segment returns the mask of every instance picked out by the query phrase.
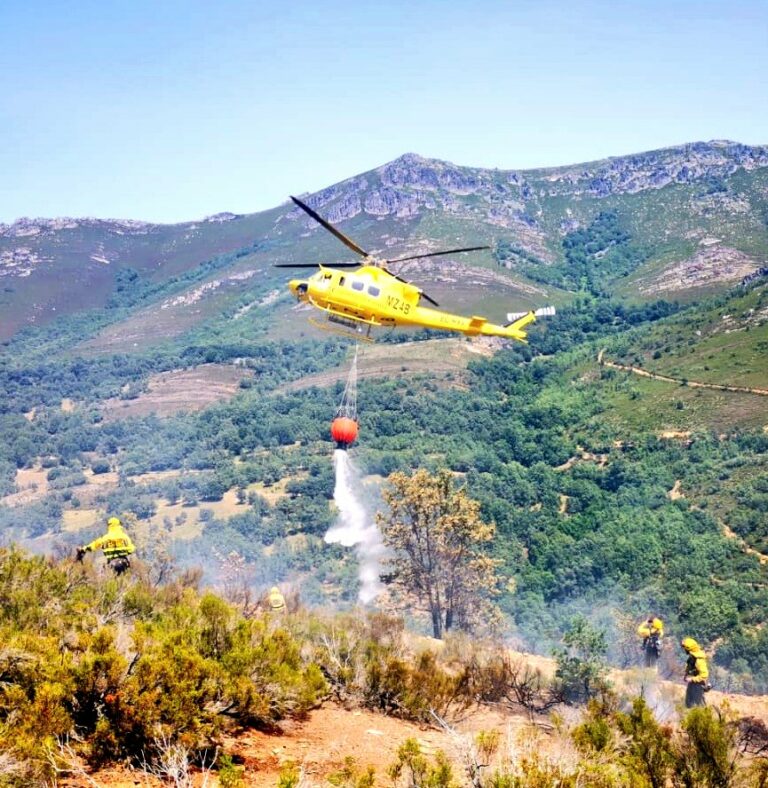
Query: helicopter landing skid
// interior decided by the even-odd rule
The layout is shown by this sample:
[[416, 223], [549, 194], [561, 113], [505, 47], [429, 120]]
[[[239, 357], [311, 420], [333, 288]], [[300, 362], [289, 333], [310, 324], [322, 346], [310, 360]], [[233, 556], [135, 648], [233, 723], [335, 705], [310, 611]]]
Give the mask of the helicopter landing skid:
[[[360, 322], [352, 319], [346, 318], [333, 314], [328, 314], [326, 320], [319, 320], [313, 317], [308, 318], [310, 323], [321, 330], [358, 341], [363, 341], [371, 343], [375, 341], [375, 337], [371, 337], [371, 324], [366, 324]], [[364, 331], [365, 325], [368, 329]]]

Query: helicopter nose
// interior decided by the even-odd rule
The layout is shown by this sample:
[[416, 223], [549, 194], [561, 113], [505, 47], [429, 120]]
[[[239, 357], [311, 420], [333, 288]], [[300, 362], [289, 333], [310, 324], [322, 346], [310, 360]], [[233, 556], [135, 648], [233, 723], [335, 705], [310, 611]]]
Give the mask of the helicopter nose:
[[302, 300], [306, 295], [308, 287], [307, 282], [303, 280], [291, 280], [288, 285], [290, 290], [294, 295], [297, 299]]

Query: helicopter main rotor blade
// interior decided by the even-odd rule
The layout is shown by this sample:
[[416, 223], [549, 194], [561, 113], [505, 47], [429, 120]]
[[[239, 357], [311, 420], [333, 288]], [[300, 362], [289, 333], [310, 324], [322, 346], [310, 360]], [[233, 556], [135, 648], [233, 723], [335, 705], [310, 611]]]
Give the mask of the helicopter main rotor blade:
[[290, 199], [299, 207], [336, 237], [349, 248], [356, 253], [364, 257], [369, 257], [368, 253], [346, 236], [334, 227], [311, 208], [307, 205], [295, 197], [291, 196]]
[[465, 252], [489, 249], [492, 247], [488, 246], [479, 246], [477, 247], [473, 247], [454, 249], [423, 254], [404, 257], [388, 260], [389, 263], [400, 262], [436, 256]]
[[[311, 263], [309, 264], [275, 264], [271, 267], [282, 268], [294, 268], [298, 269], [305, 268], [317, 268], [321, 265], [317, 263]], [[331, 268], [359, 268], [362, 264], [358, 262], [347, 262], [343, 263], [337, 263], [329, 264], [324, 267]]]
[[427, 301], [431, 304], [436, 307], [440, 307], [439, 306], [438, 302], [437, 302], [427, 294], [425, 292], [421, 291], [420, 295]]

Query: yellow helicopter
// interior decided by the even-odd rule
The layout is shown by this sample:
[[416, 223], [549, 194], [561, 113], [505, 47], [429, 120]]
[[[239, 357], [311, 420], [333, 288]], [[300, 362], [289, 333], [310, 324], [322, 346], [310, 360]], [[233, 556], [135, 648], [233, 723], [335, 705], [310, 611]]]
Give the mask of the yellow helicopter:
[[[289, 289], [300, 302], [308, 303], [325, 313], [326, 323], [309, 318], [313, 324], [325, 330], [334, 330], [357, 339], [372, 341], [371, 327], [415, 326], [462, 333], [469, 336], [496, 336], [526, 342], [525, 327], [539, 316], [555, 315], [554, 307], [545, 307], [537, 310], [507, 315], [511, 323], [500, 325], [488, 322], [485, 317], [466, 317], [419, 305], [422, 298], [437, 308], [438, 303], [421, 289], [388, 270], [386, 265], [412, 260], [491, 248], [483, 246], [454, 249], [386, 260], [372, 256], [296, 197], [290, 196], [293, 202], [348, 247], [363, 258], [362, 262], [337, 263], [330, 267], [319, 264], [276, 264], [282, 268], [319, 268], [317, 272], [306, 279], [294, 279], [289, 282]], [[327, 323], [343, 327], [341, 331]], [[351, 272], [339, 270], [356, 268]]]

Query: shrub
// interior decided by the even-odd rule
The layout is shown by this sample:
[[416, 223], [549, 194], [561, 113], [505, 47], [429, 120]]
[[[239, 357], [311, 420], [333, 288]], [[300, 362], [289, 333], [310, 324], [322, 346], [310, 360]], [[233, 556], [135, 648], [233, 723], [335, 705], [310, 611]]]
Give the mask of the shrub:
[[436, 655], [429, 651], [420, 654], [413, 664], [392, 656], [380, 649], [373, 649], [366, 664], [366, 684], [364, 696], [366, 705], [392, 715], [424, 722], [434, 722], [433, 713], [443, 718], [452, 716], [470, 706], [474, 700], [466, 693], [467, 682], [466, 670], [450, 673], [438, 667]]
[[454, 780], [451, 767], [443, 751], [438, 751], [432, 763], [422, 754], [420, 744], [413, 738], [407, 740], [398, 748], [397, 759], [388, 769], [388, 775], [396, 785], [404, 785], [410, 788], [453, 788], [458, 785]]
[[363, 771], [357, 765], [353, 757], [347, 756], [344, 761], [344, 766], [336, 772], [329, 774], [326, 779], [330, 783], [338, 788], [373, 788], [375, 781], [375, 772], [374, 768], [370, 766]]
[[244, 788], [245, 784], [244, 779], [244, 768], [236, 766], [231, 756], [223, 753], [218, 760], [218, 780], [220, 788]]
[[631, 713], [617, 713], [616, 720], [620, 732], [629, 739], [625, 758], [634, 773], [643, 777], [651, 788], [665, 788], [673, 759], [670, 727], [659, 725], [643, 698], [636, 698], [633, 703]]
[[567, 702], [583, 702], [607, 690], [607, 665], [605, 659], [607, 645], [604, 632], [595, 628], [584, 618], [580, 616], [573, 619], [567, 632], [563, 637], [564, 648], [554, 651], [557, 661], [556, 678], [560, 684], [560, 689]]
[[735, 785], [737, 769], [737, 751], [735, 746], [738, 733], [737, 725], [720, 710], [705, 707], [691, 709], [682, 720], [681, 729], [684, 735], [678, 739], [674, 772], [677, 782], [686, 788], [728, 788]]
[[96, 765], [122, 758], [140, 764], [148, 757], [160, 769], [158, 740], [174, 745], [163, 753], [187, 752], [191, 758], [208, 747], [219, 730], [231, 720], [250, 725], [272, 723], [289, 714], [302, 715], [328, 691], [320, 669], [302, 656], [300, 643], [285, 629], [273, 629], [265, 619], [245, 620], [237, 610], [211, 593], [200, 596], [180, 578], [155, 588], [144, 580], [140, 565], [127, 588], [114, 579], [97, 578], [90, 567], [69, 563], [63, 570], [40, 558], [30, 558], [15, 550], [0, 550], [0, 745], [38, 782], [50, 776], [49, 743], [58, 737], [77, 736], [79, 753]]

